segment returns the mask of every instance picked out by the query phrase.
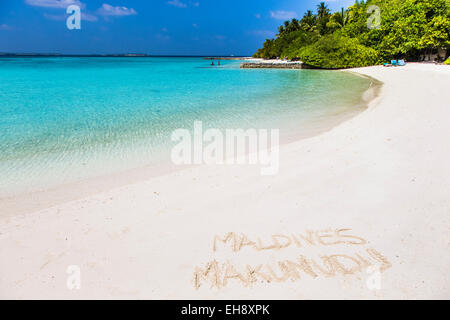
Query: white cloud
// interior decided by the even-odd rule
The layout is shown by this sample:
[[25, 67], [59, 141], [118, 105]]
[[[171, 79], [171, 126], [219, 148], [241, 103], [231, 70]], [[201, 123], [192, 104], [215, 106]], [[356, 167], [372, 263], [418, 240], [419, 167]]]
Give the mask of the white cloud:
[[188, 5], [184, 3], [179, 0], [171, 0], [167, 2], [167, 4], [180, 8], [186, 8], [187, 6]]
[[272, 18], [279, 20], [290, 20], [297, 17], [297, 13], [293, 11], [285, 11], [280, 10], [276, 11], [270, 11], [270, 14]]
[[166, 2], [168, 3], [166, 4], [180, 8], [186, 8], [189, 6], [195, 7], [199, 7], [200, 6], [200, 2], [198, 1], [190, 1], [188, 2], [189, 4], [186, 3], [181, 0], [171, 0]]
[[98, 14], [104, 16], [126, 16], [137, 15], [137, 13], [135, 9], [122, 6], [112, 6], [108, 4], [105, 3], [97, 11]]
[[[85, 9], [85, 4], [78, 0], [24, 0], [29, 5], [39, 7], [48, 8], [63, 9], [67, 9], [71, 5], [77, 5], [81, 8]], [[52, 14], [44, 13], [44, 17], [51, 20], [61, 21], [67, 19], [67, 15], [59, 14]], [[82, 20], [87, 21], [93, 22], [98, 21], [98, 17], [94, 15], [87, 13], [82, 12], [81, 15]]]
[[79, 0], [25, 0], [25, 2], [29, 5], [38, 7], [53, 8], [62, 8], [66, 9], [68, 6], [73, 5], [77, 5], [84, 9], [85, 5], [85, 4], [80, 2]]

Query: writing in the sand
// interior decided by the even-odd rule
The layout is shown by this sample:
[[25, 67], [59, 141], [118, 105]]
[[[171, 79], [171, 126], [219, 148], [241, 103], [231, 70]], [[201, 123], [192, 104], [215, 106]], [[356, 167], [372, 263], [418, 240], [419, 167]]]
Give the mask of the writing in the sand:
[[[314, 257], [297, 254], [290, 259], [282, 259], [268, 263], [255, 265], [243, 264], [239, 266], [229, 261], [220, 262], [215, 259], [195, 268], [193, 280], [195, 290], [206, 284], [213, 288], [224, 288], [233, 281], [244, 286], [249, 286], [258, 282], [275, 283], [300, 280], [302, 276], [313, 278], [324, 277], [328, 278], [343, 275], [352, 275], [363, 271], [372, 266], [377, 268], [381, 273], [392, 266], [388, 259], [375, 249], [366, 246], [368, 242], [363, 237], [354, 235], [351, 229], [329, 229], [317, 231], [307, 231], [302, 233], [282, 234], [271, 235], [263, 241], [259, 238], [251, 238], [244, 234], [239, 234], [231, 232], [222, 236], [214, 236], [212, 246], [213, 253], [225, 248], [235, 254], [244, 254], [244, 247], [257, 252], [278, 251], [289, 248], [295, 248], [312, 250], [316, 253]], [[340, 247], [353, 247], [357, 250], [349, 254], [347, 249], [345, 254], [340, 252], [321, 254], [321, 248], [333, 248], [333, 246]]]

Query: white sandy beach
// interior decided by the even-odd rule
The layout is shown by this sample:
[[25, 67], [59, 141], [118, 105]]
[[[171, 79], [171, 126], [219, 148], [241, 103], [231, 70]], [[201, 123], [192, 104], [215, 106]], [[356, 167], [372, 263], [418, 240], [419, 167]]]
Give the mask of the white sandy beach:
[[[372, 102], [368, 110], [320, 135], [281, 146], [279, 175], [262, 177], [258, 166], [201, 166], [175, 172], [38, 211], [14, 216], [0, 216], [0, 298], [63, 299], [315, 299], [450, 299], [450, 67], [418, 64], [396, 68], [371, 67], [351, 70], [378, 79], [384, 83], [380, 96]], [[79, 266], [81, 289], [68, 290], [68, 266]], [[231, 232], [236, 233], [236, 244], [217, 241], [214, 251], [214, 236], [223, 237]]]

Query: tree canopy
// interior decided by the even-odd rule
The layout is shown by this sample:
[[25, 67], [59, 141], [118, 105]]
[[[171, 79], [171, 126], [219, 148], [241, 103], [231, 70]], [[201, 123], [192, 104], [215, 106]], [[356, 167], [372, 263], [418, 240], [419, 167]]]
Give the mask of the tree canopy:
[[261, 48], [253, 55], [260, 58], [269, 59], [280, 57], [301, 60], [316, 67], [329, 68], [340, 68], [369, 65], [396, 58], [416, 59], [420, 54], [436, 48], [450, 48], [450, 0], [368, 0], [357, 2], [348, 8], [332, 13], [324, 2], [318, 5], [315, 12], [308, 10], [300, 20], [294, 19], [287, 21], [278, 29], [278, 33], [275, 39], [267, 39]]

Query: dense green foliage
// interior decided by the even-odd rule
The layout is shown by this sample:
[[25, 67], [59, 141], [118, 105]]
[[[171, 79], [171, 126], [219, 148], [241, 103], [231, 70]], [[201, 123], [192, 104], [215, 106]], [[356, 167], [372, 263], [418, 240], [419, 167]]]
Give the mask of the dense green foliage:
[[267, 59], [271, 59], [283, 56], [287, 56], [291, 58], [295, 57], [294, 51], [298, 50], [302, 46], [311, 44], [318, 40], [318, 36], [314, 33], [309, 32], [302, 30], [297, 30], [286, 34], [275, 39], [269, 39], [264, 43], [263, 48], [258, 50], [259, 53], [258, 56]]
[[304, 63], [314, 66], [319, 66], [323, 68], [347, 68], [374, 65], [379, 61], [378, 54], [374, 49], [361, 45], [358, 39], [354, 38], [350, 38], [334, 33], [336, 34], [327, 35], [322, 37], [314, 44], [301, 48], [298, 53]]
[[[257, 51], [254, 56], [260, 58], [269, 59], [279, 57], [300, 60], [317, 67], [328, 68], [344, 68], [371, 65], [399, 58], [406, 58], [410, 60], [415, 60], [437, 48], [450, 48], [450, 0], [368, 0], [356, 3], [347, 9], [332, 14], [323, 1], [318, 5], [316, 14], [311, 11], [306, 12], [301, 20], [286, 21], [279, 29], [275, 39], [267, 39], [262, 48]], [[375, 17], [376, 12], [371, 10], [373, 4], [380, 9], [380, 20], [378, 25]], [[372, 28], [368, 28], [368, 22], [372, 22]]]
[[450, 57], [448, 58], [447, 59], [444, 63], [444, 64], [449, 65], [450, 65]]

